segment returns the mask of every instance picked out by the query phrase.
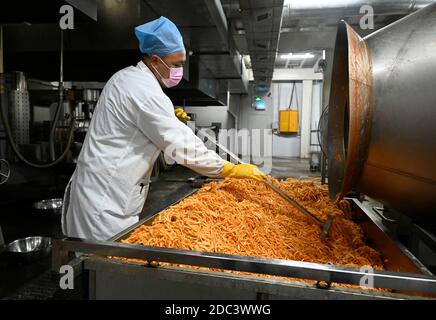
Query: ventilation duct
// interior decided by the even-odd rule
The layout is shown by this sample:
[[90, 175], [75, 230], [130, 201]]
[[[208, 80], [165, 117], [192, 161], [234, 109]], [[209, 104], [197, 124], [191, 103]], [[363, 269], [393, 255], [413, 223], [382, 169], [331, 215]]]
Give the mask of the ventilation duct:
[[277, 51], [282, 18], [283, 6], [283, 0], [266, 0], [262, 1], [246, 0], [239, 1], [244, 26], [248, 49], [251, 58], [255, 88], [264, 89], [268, 89], [272, 79]]

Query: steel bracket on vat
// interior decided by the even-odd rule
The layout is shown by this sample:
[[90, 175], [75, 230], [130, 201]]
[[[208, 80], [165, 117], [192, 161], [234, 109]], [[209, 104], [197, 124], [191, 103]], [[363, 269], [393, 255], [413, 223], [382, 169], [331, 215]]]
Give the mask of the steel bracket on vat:
[[[169, 263], [202, 267], [222, 269], [303, 279], [356, 285], [360, 285], [363, 278], [368, 277], [368, 273], [359, 269], [290, 260], [272, 259], [195, 251], [127, 244], [114, 242], [94, 241], [70, 238], [55, 241], [53, 256], [60, 255], [60, 259], [54, 257], [54, 261], [64, 263], [67, 252], [77, 252], [104, 257], [108, 256], [141, 259], [147, 261], [165, 262]], [[371, 274], [375, 287], [418, 292], [436, 293], [436, 278], [432, 276], [416, 274], [374, 270]]]
[[[341, 21], [337, 34], [334, 65], [332, 90], [331, 99], [329, 103], [329, 131], [328, 135], [329, 145], [329, 189], [331, 198], [337, 201], [343, 198], [359, 180], [366, 157], [367, 149], [370, 137], [370, 130], [372, 114], [372, 63], [368, 45], [345, 21]], [[348, 61], [344, 65], [343, 60]]]

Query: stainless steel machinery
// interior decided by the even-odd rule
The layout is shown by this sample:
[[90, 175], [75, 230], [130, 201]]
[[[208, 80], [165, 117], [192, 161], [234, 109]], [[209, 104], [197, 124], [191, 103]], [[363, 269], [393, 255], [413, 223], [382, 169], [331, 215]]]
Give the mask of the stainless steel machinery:
[[29, 144], [29, 139], [30, 135], [29, 131], [30, 121], [30, 104], [29, 93], [27, 87], [27, 82], [25, 76], [23, 72], [13, 72], [13, 85], [12, 89], [10, 93], [11, 104], [13, 107], [10, 111], [12, 131], [17, 144]]
[[373, 198], [411, 218], [418, 224], [431, 231], [436, 232], [436, 144], [434, 140], [436, 136], [435, 124], [436, 118], [436, 53], [435, 41], [436, 29], [436, 5], [434, 3], [363, 38], [359, 36], [345, 21], [340, 23], [336, 41], [329, 109], [328, 148], [328, 174], [329, 188], [332, 199], [340, 199], [352, 190], [360, 192]]
[[[53, 244], [53, 271], [59, 271], [59, 267], [68, 263], [69, 252], [79, 252], [85, 254], [70, 263], [76, 267], [76, 275], [81, 272], [87, 273], [89, 295], [91, 299], [257, 299], [409, 299], [436, 297], [436, 278], [400, 243], [391, 239], [388, 231], [375, 213], [367, 209], [355, 198], [352, 202], [353, 213], [356, 221], [363, 229], [370, 245], [382, 253], [387, 271], [378, 271], [365, 268], [359, 269], [305, 262], [251, 257], [125, 244], [120, 241], [128, 236], [138, 225], [150, 223], [157, 215], [142, 220], [108, 241], [90, 241], [78, 239], [69, 239], [55, 240]], [[376, 288], [387, 288], [390, 292], [369, 290], [364, 287], [358, 287], [369, 277]], [[252, 275], [229, 273], [229, 270], [294, 278], [293, 279], [273, 278]], [[124, 262], [107, 257], [112, 256], [143, 259], [143, 262]], [[192, 269], [187, 266], [205, 267], [223, 269], [223, 272]], [[151, 261], [181, 264], [186, 267], [159, 266]], [[340, 286], [333, 283], [354, 284], [356, 288]], [[302, 279], [316, 280], [312, 282], [302, 281]]]

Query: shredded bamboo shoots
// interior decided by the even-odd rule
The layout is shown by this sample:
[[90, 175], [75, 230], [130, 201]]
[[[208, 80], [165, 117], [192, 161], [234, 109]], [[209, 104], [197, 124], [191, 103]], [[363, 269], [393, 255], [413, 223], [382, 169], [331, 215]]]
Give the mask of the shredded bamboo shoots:
[[289, 179], [283, 181], [271, 180], [324, 222], [329, 214], [335, 217], [327, 241], [320, 240], [320, 227], [262, 183], [253, 180], [227, 179], [221, 182], [213, 182], [206, 185], [193, 195], [161, 212], [151, 225], [141, 225], [123, 242], [133, 244], [241, 255], [246, 256], [294, 260], [353, 267], [370, 266], [376, 269], [383, 269], [383, 262], [380, 254], [365, 243], [362, 229], [351, 220], [350, 204], [344, 200], [337, 204], [330, 201], [326, 188], [311, 181], [307, 182]]

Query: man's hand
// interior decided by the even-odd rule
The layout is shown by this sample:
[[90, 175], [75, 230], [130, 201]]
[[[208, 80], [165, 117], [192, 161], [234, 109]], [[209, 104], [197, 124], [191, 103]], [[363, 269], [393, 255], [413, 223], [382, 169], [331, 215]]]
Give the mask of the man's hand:
[[236, 165], [230, 162], [225, 162], [221, 175], [223, 177], [246, 178], [250, 178], [258, 181], [262, 181], [267, 177], [264, 173], [259, 170], [257, 166], [249, 164], [238, 164]]
[[191, 120], [191, 116], [190, 118], [185, 111], [181, 108], [176, 108], [175, 110], [175, 114], [178, 119], [183, 122], [186, 121]]

